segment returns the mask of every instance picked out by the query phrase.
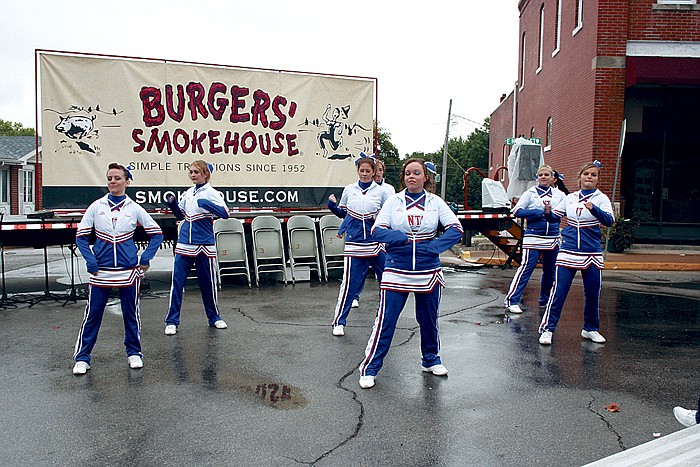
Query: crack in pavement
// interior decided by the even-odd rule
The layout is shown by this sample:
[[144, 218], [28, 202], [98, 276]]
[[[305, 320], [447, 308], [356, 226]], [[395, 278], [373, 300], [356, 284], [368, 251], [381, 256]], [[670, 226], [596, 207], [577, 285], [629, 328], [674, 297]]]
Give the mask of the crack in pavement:
[[627, 449], [625, 446], [621, 436], [615, 429], [612, 425], [606, 418], [605, 416], [592, 408], [593, 402], [597, 401], [595, 397], [591, 392], [591, 400], [589, 401], [588, 408], [589, 411], [597, 415], [607, 426], [610, 431], [614, 433], [617, 438], [617, 442], [621, 449], [623, 451]]
[[[321, 460], [327, 457], [337, 449], [348, 443], [358, 435], [363, 425], [365, 411], [363, 403], [358, 398], [357, 392], [348, 388], [343, 385], [346, 379], [356, 371], [360, 367], [360, 362], [340, 378], [336, 385], [340, 389], [351, 394], [352, 399], [359, 405], [360, 411], [354, 431], [343, 440], [335, 446], [327, 450], [311, 462], [307, 462], [287, 456], [282, 456], [299, 464], [308, 465], [312, 466]], [[317, 327], [321, 326], [325, 327], [330, 325], [321, 325], [317, 324], [305, 325], [294, 323], [277, 322], [256, 320], [255, 318], [247, 314], [241, 308], [232, 308], [231, 310], [239, 314], [257, 324], [288, 325], [298, 327]]]

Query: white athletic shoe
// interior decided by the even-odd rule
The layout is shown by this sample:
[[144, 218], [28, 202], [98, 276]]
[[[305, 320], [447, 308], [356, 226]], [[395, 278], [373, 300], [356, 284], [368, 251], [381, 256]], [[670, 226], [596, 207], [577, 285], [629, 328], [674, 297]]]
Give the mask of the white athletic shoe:
[[519, 306], [518, 304], [514, 304], [507, 307], [506, 307], [509, 312], [515, 314], [519, 314], [523, 313], [523, 311]]
[[357, 299], [353, 299], [351, 306], [351, 308], [358, 308], [359, 306], [359, 301]]
[[606, 339], [597, 331], [590, 331], [582, 330], [581, 333], [581, 337], [588, 339], [596, 343], [605, 343]]
[[335, 336], [344, 336], [345, 332], [344, 331], [344, 325], [337, 325], [333, 327], [332, 334]]
[[430, 367], [426, 367], [422, 366], [422, 371], [432, 373], [433, 375], [440, 376], [445, 376], [448, 374], [448, 370], [445, 366], [441, 364], [437, 364]]
[[360, 387], [364, 389], [372, 388], [375, 384], [375, 376], [369, 375], [365, 376], [360, 376], [359, 383]]
[[674, 415], [678, 422], [687, 427], [693, 426], [697, 424], [696, 417], [697, 411], [686, 409], [678, 406], [673, 409]]
[[166, 331], [164, 331], [166, 335], [175, 335], [177, 332], [177, 326], [172, 324], [168, 325], [166, 325], [165, 330]]
[[87, 362], [83, 361], [79, 361], [77, 362], [76, 362], [72, 370], [74, 375], [84, 375], [90, 369], [90, 365]]
[[130, 368], [135, 369], [139, 369], [143, 367], [143, 361], [141, 357], [137, 355], [132, 355], [128, 357], [128, 363]]
[[539, 344], [546, 345], [551, 345], [552, 343], [552, 332], [548, 331], [543, 331], [540, 336], [539, 339]]
[[224, 320], [220, 319], [214, 323], [214, 327], [215, 327], [218, 329], [227, 329], [227, 324]]

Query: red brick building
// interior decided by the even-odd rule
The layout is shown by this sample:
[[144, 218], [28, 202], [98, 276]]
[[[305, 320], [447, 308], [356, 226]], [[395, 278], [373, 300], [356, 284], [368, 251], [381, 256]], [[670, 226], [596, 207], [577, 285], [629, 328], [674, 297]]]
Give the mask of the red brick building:
[[575, 188], [578, 169], [583, 163], [598, 159], [604, 167], [599, 188], [607, 194], [612, 194], [622, 122], [626, 119], [626, 138], [615, 197], [625, 217], [633, 217], [643, 221], [636, 237], [649, 242], [700, 242], [700, 152], [696, 138], [700, 131], [700, 5], [697, 0], [519, 0], [520, 17], [518, 77], [513, 90], [491, 115], [490, 172], [504, 164], [510, 148], [504, 144], [505, 138], [521, 135], [542, 138], [545, 161], [567, 176], [567, 186]]

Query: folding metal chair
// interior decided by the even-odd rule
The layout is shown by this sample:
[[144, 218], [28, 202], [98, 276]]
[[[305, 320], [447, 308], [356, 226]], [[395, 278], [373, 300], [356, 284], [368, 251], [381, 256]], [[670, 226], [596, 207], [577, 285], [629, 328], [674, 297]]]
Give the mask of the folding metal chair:
[[220, 289], [222, 285], [222, 277], [235, 276], [246, 276], [248, 287], [251, 287], [251, 280], [244, 227], [240, 220], [233, 218], [228, 219], [218, 219], [214, 221], [213, 227], [214, 231], [217, 255], [217, 278]]
[[343, 269], [344, 265], [344, 246], [345, 242], [343, 238], [337, 238], [337, 232], [341, 223], [341, 219], [331, 214], [320, 217], [319, 224], [321, 243], [321, 255], [324, 274], [326, 283], [329, 278], [329, 270], [334, 269]]
[[285, 285], [287, 284], [286, 267], [286, 263], [281, 225], [280, 221], [276, 217], [266, 215], [255, 217], [252, 222], [252, 227], [254, 254], [253, 255], [256, 286], [259, 287], [259, 273], [281, 272]]
[[296, 278], [295, 267], [306, 266], [317, 273], [319, 282], [322, 282], [322, 276], [321, 263], [319, 257], [315, 223], [313, 219], [306, 215], [296, 215], [289, 218], [287, 225], [289, 259], [291, 270], [293, 284], [295, 284]]

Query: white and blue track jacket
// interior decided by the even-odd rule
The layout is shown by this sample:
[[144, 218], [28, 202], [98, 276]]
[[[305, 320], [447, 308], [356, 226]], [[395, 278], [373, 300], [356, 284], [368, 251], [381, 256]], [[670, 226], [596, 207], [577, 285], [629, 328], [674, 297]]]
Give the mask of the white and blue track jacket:
[[178, 244], [193, 245], [214, 245], [215, 241], [213, 229], [214, 216], [225, 219], [229, 217], [228, 208], [221, 193], [214, 189], [208, 182], [202, 185], [191, 187], [183, 194], [178, 202], [169, 203], [170, 208], [177, 219], [184, 220], [178, 236]]
[[[610, 227], [614, 221], [613, 209], [609, 198], [598, 190], [594, 190], [580, 190], [570, 194], [556, 206], [552, 210], [551, 217], [560, 218], [566, 216], [567, 224], [562, 230], [562, 244], [557, 257], [557, 265], [577, 269], [584, 269], [592, 264], [603, 270], [601, 224]], [[589, 201], [593, 204], [593, 208], [589, 211], [584, 204]]]
[[515, 216], [527, 220], [527, 226], [523, 240], [523, 248], [551, 250], [559, 246], [559, 219], [550, 218], [549, 221], [545, 216], [545, 206], [549, 205], [553, 208], [563, 201], [566, 195], [555, 187], [543, 187], [537, 186], [530, 188], [524, 192], [512, 211]]
[[339, 216], [344, 218], [338, 231], [338, 235], [345, 234], [345, 255], [350, 256], [375, 256], [385, 247], [372, 238], [371, 231], [378, 213], [387, 198], [387, 192], [373, 181], [364, 189], [360, 186], [359, 181], [345, 187], [337, 208], [331, 210]]
[[[382, 208], [375, 222], [372, 233], [374, 240], [385, 243], [387, 254], [381, 287], [388, 290], [421, 292], [431, 290], [437, 282], [444, 287], [439, 255], [460, 241], [463, 233], [462, 227], [454, 213], [441, 198], [431, 193], [425, 192], [425, 199], [423, 203], [407, 201], [405, 189], [389, 198]], [[445, 231], [442, 236], [436, 237], [439, 224], [444, 225]]]
[[[108, 194], [90, 204], [77, 227], [76, 238], [76, 243], [87, 265], [87, 270], [91, 273], [104, 270], [119, 271], [133, 270], [138, 264], [149, 265], [163, 240], [163, 235], [160, 227], [144, 209], [127, 196], [117, 209], [111, 209], [108, 199]], [[150, 236], [149, 244], [142, 254], [139, 262], [138, 249], [133, 240], [135, 229], [140, 224]], [[95, 243], [91, 249], [88, 239], [94, 227], [96, 237]], [[101, 277], [108, 277], [105, 273]]]

